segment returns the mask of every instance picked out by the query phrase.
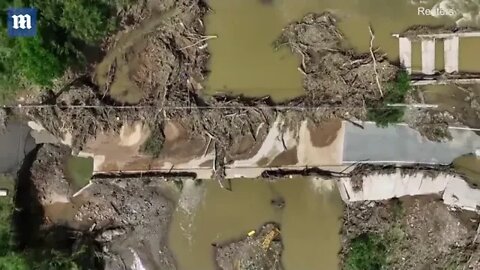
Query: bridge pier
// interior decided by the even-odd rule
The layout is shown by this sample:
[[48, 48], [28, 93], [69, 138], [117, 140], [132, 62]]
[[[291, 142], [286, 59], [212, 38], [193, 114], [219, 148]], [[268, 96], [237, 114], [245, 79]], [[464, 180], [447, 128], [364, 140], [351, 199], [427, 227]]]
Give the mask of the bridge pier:
[[424, 39], [426, 40], [422, 40], [421, 44], [422, 52], [422, 73], [427, 75], [431, 75], [435, 74], [435, 39]]
[[[459, 46], [460, 38], [480, 38], [480, 31], [475, 31], [471, 32], [457, 32], [443, 33], [421, 34], [414, 36], [403, 36], [399, 34], [392, 35], [398, 38], [399, 42], [399, 56], [401, 64], [409, 74], [413, 73], [412, 80], [412, 85], [451, 84], [449, 83], [464, 84], [473, 84], [480, 83], [480, 73], [471, 73], [463, 72], [459, 74], [454, 74], [460, 72], [459, 63]], [[435, 40], [442, 40], [444, 43], [444, 69], [439, 73], [435, 69]], [[421, 70], [412, 70], [412, 41], [421, 41], [421, 53], [422, 65]]]
[[459, 37], [452, 37], [444, 40], [444, 54], [445, 68], [445, 72], [450, 73], [458, 72], [459, 70]]
[[412, 49], [411, 42], [408, 38], [402, 37], [400, 38], [399, 39], [399, 50], [400, 62], [403, 67], [407, 70], [408, 74], [412, 74]]

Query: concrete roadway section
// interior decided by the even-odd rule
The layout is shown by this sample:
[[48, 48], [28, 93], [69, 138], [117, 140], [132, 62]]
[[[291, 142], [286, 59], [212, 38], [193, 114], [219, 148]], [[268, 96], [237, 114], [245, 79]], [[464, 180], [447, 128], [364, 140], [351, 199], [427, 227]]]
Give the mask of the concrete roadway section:
[[344, 160], [344, 164], [355, 163], [361, 161], [367, 161], [371, 163], [400, 163], [450, 164], [456, 158], [462, 155], [472, 153], [477, 149], [480, 149], [480, 137], [474, 131], [463, 129], [451, 128], [450, 131], [454, 139], [447, 142], [432, 142], [421, 136], [420, 133], [412, 129], [405, 125], [394, 125], [387, 128], [379, 128], [373, 123], [364, 123], [364, 130], [349, 123], [346, 123], [345, 131]]

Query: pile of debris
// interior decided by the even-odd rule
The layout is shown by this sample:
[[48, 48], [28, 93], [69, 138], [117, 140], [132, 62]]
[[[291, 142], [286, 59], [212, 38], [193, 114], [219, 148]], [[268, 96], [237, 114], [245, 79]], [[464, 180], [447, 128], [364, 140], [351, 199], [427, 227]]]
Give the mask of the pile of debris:
[[278, 225], [271, 223], [267, 223], [257, 232], [252, 231], [247, 237], [239, 241], [220, 245], [216, 247], [216, 261], [221, 270], [232, 270], [236, 269], [247, 270], [279, 270], [283, 269], [280, 259], [283, 248], [281, 241], [280, 231]]

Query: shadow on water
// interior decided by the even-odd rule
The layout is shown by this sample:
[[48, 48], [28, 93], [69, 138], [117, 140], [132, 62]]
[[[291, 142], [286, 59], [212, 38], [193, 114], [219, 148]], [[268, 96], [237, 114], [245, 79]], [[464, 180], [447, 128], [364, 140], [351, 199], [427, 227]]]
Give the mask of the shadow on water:
[[31, 174], [30, 170], [39, 150], [42, 146], [37, 144], [36, 148], [26, 155], [23, 163], [18, 173], [16, 193], [14, 200], [16, 210], [15, 211], [13, 217], [13, 222], [15, 230], [15, 240], [21, 250], [26, 247], [37, 243], [37, 237], [39, 234], [39, 230], [42, 223], [44, 214], [43, 209], [37, 198], [38, 193], [31, 180]]
[[101, 248], [94, 240], [94, 235], [74, 230], [67, 226], [53, 224], [48, 226], [45, 222], [43, 207], [38, 199], [39, 193], [31, 179], [31, 168], [42, 145], [37, 145], [34, 150], [27, 154], [18, 173], [16, 192], [14, 199], [15, 209], [12, 219], [13, 227], [13, 240], [16, 246], [19, 251], [29, 251], [24, 255], [27, 256], [31, 267], [37, 266], [41, 263], [72, 261], [76, 262], [80, 269], [102, 269], [103, 263], [94, 254]]

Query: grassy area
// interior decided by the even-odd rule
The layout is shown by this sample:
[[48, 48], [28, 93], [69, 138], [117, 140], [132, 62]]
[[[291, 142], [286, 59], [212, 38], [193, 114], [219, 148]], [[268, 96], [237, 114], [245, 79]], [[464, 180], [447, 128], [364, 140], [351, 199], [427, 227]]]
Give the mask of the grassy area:
[[386, 247], [382, 238], [379, 234], [371, 233], [363, 234], [355, 238], [351, 242], [350, 250], [347, 257], [345, 265], [345, 269], [350, 270], [377, 270], [384, 269], [387, 264], [387, 254]]
[[89, 157], [82, 157], [72, 156], [67, 159], [65, 171], [65, 174], [75, 190], [79, 190], [88, 184], [93, 174], [93, 158]]
[[404, 107], [388, 107], [387, 104], [404, 103], [405, 97], [407, 93], [411, 90], [410, 80], [410, 76], [404, 71], [400, 71], [397, 75], [395, 81], [391, 82], [386, 86], [384, 96], [382, 100], [382, 103], [374, 105], [369, 105], [369, 108], [367, 112], [367, 116], [368, 120], [376, 122], [377, 126], [386, 127], [390, 124], [401, 122], [404, 114]]
[[8, 192], [9, 196], [14, 193], [15, 182], [13, 178], [14, 177], [12, 177], [8, 175], [4, 175], [0, 174], [0, 189], [6, 189]]
[[[48, 88], [52, 86], [52, 81], [61, 76], [67, 68], [73, 67], [82, 70], [85, 64], [84, 52], [89, 48], [95, 47], [107, 34], [116, 28], [117, 22], [116, 15], [118, 7], [122, 6], [128, 0], [64, 0], [60, 1], [44, 0], [2, 0], [0, 6], [0, 104], [9, 102], [19, 90], [31, 88]], [[26, 38], [11, 38], [7, 36], [6, 21], [6, 10], [10, 7], [38, 7], [37, 26], [37, 36]]]
[[374, 233], [371, 232], [362, 234], [351, 240], [350, 244], [350, 248], [345, 260], [345, 270], [374, 270], [389, 269], [389, 264], [394, 261], [400, 259], [396, 257], [398, 252], [397, 251], [401, 249], [405, 240], [406, 240], [403, 226], [404, 210], [401, 202], [397, 200], [394, 201], [391, 209], [394, 221], [393, 222], [388, 230], [384, 232]]

